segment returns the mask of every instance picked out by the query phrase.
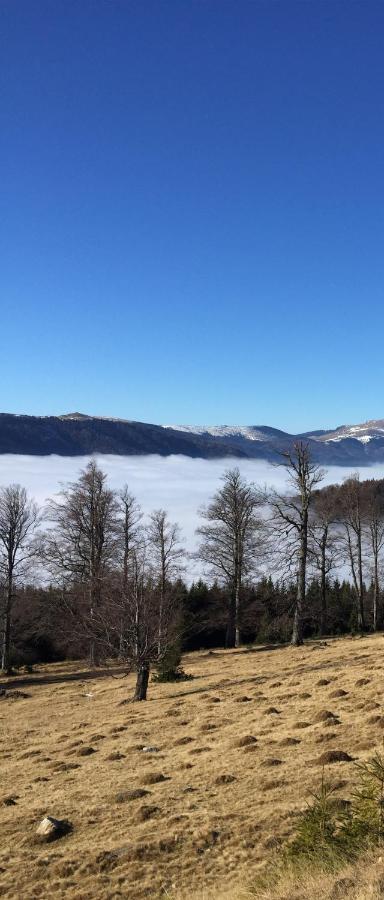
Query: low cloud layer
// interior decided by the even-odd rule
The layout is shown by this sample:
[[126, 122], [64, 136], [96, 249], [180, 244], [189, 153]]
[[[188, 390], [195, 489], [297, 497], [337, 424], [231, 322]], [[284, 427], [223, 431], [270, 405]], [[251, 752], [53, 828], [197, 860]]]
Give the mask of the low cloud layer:
[[[96, 457], [99, 465], [107, 474], [110, 487], [119, 489], [126, 482], [131, 492], [136, 496], [146, 514], [152, 510], [161, 507], [167, 510], [172, 521], [179, 521], [188, 551], [195, 547], [195, 530], [199, 522], [198, 509], [207, 502], [220, 485], [220, 478], [225, 470], [237, 465], [245, 477], [261, 486], [272, 485], [280, 489], [286, 484], [287, 476], [284, 467], [272, 465], [266, 461], [229, 459], [210, 460], [192, 459], [181, 456], [160, 457], [156, 456], [131, 456], [127, 457], [108, 455]], [[89, 457], [66, 457], [52, 456], [40, 457], [16, 455], [1, 455], [0, 460], [0, 484], [21, 483], [41, 505], [60, 490], [61, 485], [77, 479], [80, 471], [89, 463]], [[384, 478], [384, 464], [371, 467], [351, 468], [333, 466], [329, 468], [323, 484], [340, 482], [353, 472], [359, 471], [362, 478]]]

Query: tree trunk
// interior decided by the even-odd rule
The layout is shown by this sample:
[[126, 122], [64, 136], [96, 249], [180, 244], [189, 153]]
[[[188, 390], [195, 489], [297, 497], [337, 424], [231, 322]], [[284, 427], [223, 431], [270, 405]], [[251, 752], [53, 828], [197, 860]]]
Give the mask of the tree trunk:
[[324, 532], [321, 545], [321, 608], [320, 631], [321, 636], [325, 636], [327, 629], [327, 596], [326, 573], [326, 545], [327, 535], [325, 530]]
[[99, 588], [94, 578], [92, 578], [89, 591], [90, 613], [91, 635], [89, 651], [89, 663], [91, 667], [100, 667], [100, 645], [94, 632], [92, 635], [94, 628], [94, 620], [95, 612], [99, 606], [100, 593]]
[[7, 584], [6, 598], [5, 605], [3, 623], [2, 648], [2, 671], [6, 674], [11, 674], [10, 649], [11, 621], [11, 612], [13, 585], [12, 576], [9, 576]]
[[161, 562], [160, 585], [158, 632], [158, 655], [160, 659], [163, 648], [163, 619], [166, 583], [166, 577], [167, 573], [166, 564], [165, 536], [164, 529], [164, 521], [161, 528], [160, 542]]
[[291, 644], [294, 646], [299, 646], [303, 644], [303, 616], [306, 593], [306, 578], [307, 546], [308, 515], [305, 511], [303, 518], [300, 539], [300, 551], [297, 590], [297, 595], [294, 616]]
[[303, 607], [302, 580], [299, 574], [297, 596], [294, 614], [291, 644], [294, 646], [301, 646], [303, 643], [303, 625], [302, 621], [303, 611]]
[[235, 592], [231, 593], [228, 610], [228, 617], [226, 635], [226, 643], [225, 641], [226, 648], [231, 649], [236, 646], [236, 596]]
[[158, 653], [159, 659], [162, 653], [163, 637], [163, 619], [164, 597], [164, 589], [162, 583], [160, 589], [159, 613], [158, 636]]
[[236, 579], [235, 600], [235, 648], [239, 647], [241, 642], [240, 631], [240, 579], [239, 574]]
[[374, 562], [374, 575], [373, 598], [373, 628], [375, 632], [378, 627], [378, 614], [379, 592], [379, 585], [378, 562], [378, 555], [375, 551]]
[[124, 611], [121, 617], [120, 622], [119, 651], [120, 658], [124, 660], [124, 651], [126, 624], [126, 610], [128, 606], [128, 574], [129, 552], [129, 537], [128, 532], [127, 511], [125, 515], [124, 532], [124, 545], [123, 568], [123, 583], [122, 587], [123, 599], [123, 605]]
[[145, 701], [147, 698], [147, 693], [149, 677], [149, 663], [144, 663], [139, 666], [137, 673], [137, 677], [135, 691], [133, 701]]
[[356, 572], [354, 555], [354, 551], [352, 545], [350, 533], [348, 529], [347, 530], [349, 555], [350, 559], [351, 571], [356, 597], [356, 616], [357, 626], [358, 630], [361, 630], [361, 602], [358, 579], [357, 580]]
[[357, 620], [358, 628], [361, 632], [365, 630], [364, 609], [364, 587], [362, 567], [362, 555], [361, 536], [361, 532], [359, 532], [357, 538], [358, 560], [359, 591], [358, 600], [358, 611]]

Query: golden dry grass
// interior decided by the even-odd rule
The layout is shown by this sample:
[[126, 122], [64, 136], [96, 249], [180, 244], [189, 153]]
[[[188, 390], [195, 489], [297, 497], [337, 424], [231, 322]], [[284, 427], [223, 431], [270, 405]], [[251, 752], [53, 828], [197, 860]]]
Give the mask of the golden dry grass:
[[[306, 897], [337, 898], [338, 894], [356, 900], [384, 896], [384, 863], [379, 853], [358, 866], [333, 876], [307, 872], [301, 879], [288, 873], [277, 887], [254, 891], [255, 879], [294, 831], [296, 819], [322, 778], [321, 754], [329, 750], [342, 750], [361, 761], [383, 746], [384, 712], [382, 702], [384, 644], [382, 635], [357, 639], [330, 640], [325, 648], [312, 643], [302, 648], [201, 652], [184, 658], [184, 667], [196, 677], [191, 682], [165, 685], [150, 684], [148, 703], [120, 705], [132, 693], [132, 678], [116, 680], [109, 675], [95, 678], [72, 664], [41, 667], [36, 682], [19, 688], [30, 695], [24, 699], [0, 699], [1, 738], [0, 743], [0, 895], [9, 898], [78, 898], [82, 900], [120, 898], [168, 897], [172, 900], [249, 900], [299, 900]], [[48, 846], [35, 843], [35, 828], [45, 814], [71, 820], [74, 832]], [[339, 796], [348, 797], [356, 775], [352, 761], [327, 765], [327, 775], [338, 784]], [[149, 792], [133, 800], [128, 793], [139, 788]], [[4, 805], [4, 798], [15, 796], [15, 805]], [[158, 748], [158, 752], [142, 752], [145, 745]], [[339, 889], [335, 883], [349, 878]], [[67, 680], [78, 672], [79, 680]], [[44, 683], [55, 676], [57, 683]]]

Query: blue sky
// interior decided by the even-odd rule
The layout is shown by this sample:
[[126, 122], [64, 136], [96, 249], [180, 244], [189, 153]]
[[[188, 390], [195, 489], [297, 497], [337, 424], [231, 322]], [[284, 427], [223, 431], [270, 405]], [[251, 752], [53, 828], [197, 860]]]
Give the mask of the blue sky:
[[1, 307], [0, 410], [50, 415], [73, 410], [159, 422], [268, 424], [296, 431], [383, 416], [384, 136], [384, 2], [317, 0], [69, 0], [2, 0], [0, 7], [0, 168], [0, 285]]

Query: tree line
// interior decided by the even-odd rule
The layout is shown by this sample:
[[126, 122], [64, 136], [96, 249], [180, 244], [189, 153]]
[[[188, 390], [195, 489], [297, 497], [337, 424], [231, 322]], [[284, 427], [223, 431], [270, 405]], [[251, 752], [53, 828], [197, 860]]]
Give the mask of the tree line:
[[[136, 671], [135, 700], [146, 699], [151, 668], [169, 677], [180, 673], [181, 650], [224, 645], [237, 648], [243, 641], [290, 641], [298, 647], [307, 636], [380, 628], [383, 623], [381, 582], [384, 541], [384, 480], [360, 480], [357, 474], [345, 479], [342, 484], [320, 487], [325, 474], [311, 457], [308, 445], [300, 441], [281, 456], [287, 474], [285, 491], [258, 487], [244, 478], [237, 467], [223, 473], [221, 486], [200, 513], [197, 549], [191, 554], [186, 550], [178, 523], [172, 523], [165, 509], [154, 510], [146, 520], [137, 501], [125, 485], [119, 492], [109, 489], [106, 475], [94, 460], [41, 511], [20, 484], [0, 488], [0, 595], [2, 670], [8, 675], [17, 661], [87, 656], [92, 667], [113, 659], [127, 671]], [[205, 577], [188, 586], [184, 578], [190, 558], [197, 559]]]

